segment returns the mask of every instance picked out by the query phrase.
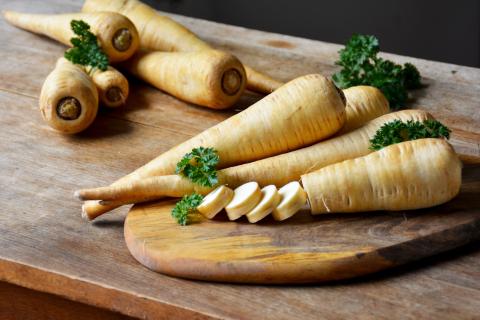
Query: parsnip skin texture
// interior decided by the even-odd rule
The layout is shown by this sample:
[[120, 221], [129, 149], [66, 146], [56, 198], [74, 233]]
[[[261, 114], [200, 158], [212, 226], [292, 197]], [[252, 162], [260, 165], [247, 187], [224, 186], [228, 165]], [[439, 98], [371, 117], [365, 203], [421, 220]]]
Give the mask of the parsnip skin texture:
[[[256, 181], [262, 186], [273, 184], [280, 187], [291, 181], [298, 181], [303, 174], [314, 171], [331, 164], [366, 155], [372, 152], [369, 148], [370, 144], [369, 140], [383, 124], [398, 119], [404, 121], [412, 120], [421, 121], [434, 118], [423, 110], [405, 110], [385, 115], [369, 122], [364, 126], [347, 134], [326, 140], [305, 148], [237, 166], [223, 169], [218, 171], [219, 184], [227, 184], [233, 188], [249, 181]], [[148, 201], [166, 196], [165, 192], [171, 189], [163, 190], [157, 185], [171, 185], [168, 181], [172, 179], [177, 180], [176, 176], [159, 176], [140, 179], [141, 183], [131, 180], [127, 183], [128, 187], [118, 188], [114, 185], [107, 187], [79, 191], [79, 195], [85, 200], [92, 199], [114, 200], [119, 202], [102, 206], [95, 202], [86, 202], [83, 207], [84, 216], [91, 220], [98, 216], [115, 208], [116, 206], [145, 200], [144, 195], [148, 195]], [[183, 190], [177, 190], [178, 193], [188, 194], [193, 187], [185, 185]]]
[[[141, 42], [141, 47], [149, 50], [170, 52], [174, 51], [181, 52], [189, 52], [207, 50], [213, 49], [211, 46], [199, 38], [192, 32], [182, 25], [168, 17], [161, 15], [152, 8], [142, 2], [135, 0], [86, 0], [82, 9], [83, 12], [109, 11], [116, 12], [123, 14], [131, 19], [139, 31]], [[250, 67], [245, 65], [247, 77], [247, 89], [258, 92], [268, 94], [280, 87], [283, 83], [257, 71]]]
[[73, 20], [82, 20], [89, 24], [91, 32], [97, 36], [102, 48], [107, 55], [111, 63], [123, 61], [131, 57], [139, 47], [139, 34], [133, 23], [126, 17], [120, 14], [112, 12], [79, 13], [57, 14], [32, 14], [4, 11], [4, 17], [8, 22], [20, 28], [49, 37], [71, 47], [70, 39], [76, 36], [71, 29], [70, 22]]
[[[73, 64], [64, 58], [60, 58], [57, 62], [54, 70], [47, 76], [41, 90], [39, 101], [40, 110], [43, 118], [51, 127], [61, 132], [69, 134], [77, 133], [87, 128], [95, 119], [98, 109], [98, 95], [97, 90], [92, 80], [86, 73], [83, 68]], [[61, 108], [66, 99], [74, 103], [69, 106], [70, 109], [77, 107], [80, 110], [73, 112], [72, 111], [65, 113], [63, 117]]]
[[227, 215], [230, 220], [236, 220], [249, 212], [261, 201], [262, 193], [257, 182], [247, 182], [234, 190], [234, 194], [233, 198], [229, 204], [225, 208]]
[[346, 121], [344, 127], [336, 135], [340, 135], [356, 129], [362, 126], [369, 121], [388, 113], [390, 111], [389, 102], [380, 90], [371, 86], [356, 86], [343, 90], [347, 102], [346, 111]]
[[109, 66], [107, 70], [103, 71], [98, 69], [90, 70], [90, 68], [85, 68], [90, 75], [94, 83], [98, 90], [99, 98], [103, 106], [110, 108], [116, 108], [124, 105], [129, 94], [129, 85], [128, 81], [125, 76], [113, 67]]
[[82, 12], [87, 13], [102, 11], [116, 12], [127, 16], [135, 25], [140, 34], [140, 47], [150, 50], [172, 52], [170, 51], [188, 52], [212, 49], [209, 45], [200, 39], [192, 32], [177, 22], [166, 16], [162, 16], [149, 6], [137, 0], [86, 0], [82, 8]]
[[204, 216], [209, 219], [214, 218], [219, 212], [225, 208], [232, 199], [234, 195], [234, 191], [223, 184], [215, 189], [207, 195], [205, 197], [202, 202], [196, 209]]
[[[75, 196], [82, 200], [98, 199], [105, 200], [125, 200], [127, 195], [137, 200], [142, 199], [150, 199], [159, 198], [158, 194], [158, 190], [162, 190], [162, 197], [177, 197], [179, 198], [192, 193], [197, 193], [202, 195], [206, 195], [211, 192], [213, 188], [201, 186], [192, 182], [188, 179], [179, 175], [170, 175], [166, 176], [161, 176], [144, 179], [135, 180], [119, 185], [86, 190], [82, 190], [75, 192]], [[108, 197], [97, 198], [98, 194], [102, 195], [105, 193], [109, 193], [112, 197]]]
[[258, 205], [245, 215], [250, 223], [255, 223], [263, 219], [273, 211], [280, 201], [281, 197], [277, 189], [274, 185], [269, 185], [261, 189], [262, 197]]
[[150, 52], [141, 50], [131, 59], [120, 65], [129, 72], [159, 89], [185, 101], [215, 109], [224, 109], [232, 106], [240, 97], [245, 89], [246, 79], [245, 71], [239, 60], [231, 54], [214, 50], [206, 50], [198, 52]]
[[307, 193], [313, 214], [386, 210], [392, 211], [417, 209], [430, 207], [442, 204], [454, 198], [459, 193], [461, 182], [461, 162], [449, 143], [442, 139], [420, 139], [392, 145], [366, 156], [331, 165], [314, 172], [302, 176], [302, 183]]
[[298, 181], [293, 181], [280, 188], [278, 192], [279, 192], [281, 199], [278, 205], [274, 209], [272, 213], [273, 218], [278, 221], [282, 221], [287, 219], [291, 217], [300, 210], [304, 207], [307, 202], [307, 196], [305, 192], [301, 186]]
[[404, 121], [412, 120], [417, 121], [421, 121], [434, 118], [428, 113], [421, 110], [404, 110], [384, 115], [369, 122], [364, 126], [346, 134], [322, 141], [307, 147], [286, 153], [237, 166], [226, 168], [218, 172], [219, 181], [234, 187], [248, 181], [257, 181], [262, 187], [271, 184], [281, 187], [291, 181], [298, 181], [302, 175], [319, 169], [328, 165], [349, 159], [363, 156], [371, 153], [369, 140], [373, 137], [376, 131], [385, 123], [398, 119]]

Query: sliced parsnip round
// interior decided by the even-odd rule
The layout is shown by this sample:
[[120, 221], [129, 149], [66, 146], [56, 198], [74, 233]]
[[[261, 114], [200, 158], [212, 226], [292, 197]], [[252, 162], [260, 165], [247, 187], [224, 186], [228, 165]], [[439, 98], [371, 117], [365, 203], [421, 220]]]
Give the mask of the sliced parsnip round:
[[256, 207], [246, 214], [247, 218], [250, 223], [255, 223], [259, 221], [264, 218], [273, 211], [273, 209], [277, 206], [281, 199], [281, 197], [275, 185], [269, 185], [261, 189], [262, 195], [261, 200]]
[[304, 191], [299, 182], [295, 181], [287, 184], [278, 190], [281, 197], [281, 201], [274, 210], [272, 214], [275, 220], [280, 221], [284, 220], [292, 216], [301, 209], [306, 204], [307, 200], [306, 192]]
[[227, 204], [233, 199], [234, 191], [223, 184], [215, 189], [206, 196], [205, 197], [202, 202], [197, 208], [198, 211], [207, 218], [211, 219], [223, 209], [227, 206]]
[[237, 187], [234, 191], [234, 195], [232, 200], [225, 208], [225, 209], [230, 220], [236, 220], [250, 211], [261, 201], [262, 193], [257, 182], [249, 182]]

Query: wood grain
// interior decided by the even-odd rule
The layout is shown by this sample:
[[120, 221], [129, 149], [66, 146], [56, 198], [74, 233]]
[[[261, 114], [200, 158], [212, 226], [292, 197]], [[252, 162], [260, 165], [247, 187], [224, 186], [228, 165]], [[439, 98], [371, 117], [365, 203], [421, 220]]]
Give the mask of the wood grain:
[[151, 204], [134, 206], [126, 218], [124, 232], [127, 246], [134, 257], [150, 269], [173, 276], [202, 280], [247, 283], [305, 283], [338, 280], [367, 274], [409, 262], [461, 246], [480, 238], [480, 168], [467, 168], [464, 172], [464, 185], [459, 195], [449, 203], [429, 209], [390, 213], [381, 212], [350, 215], [323, 215], [315, 217], [304, 211], [283, 222], [276, 222], [270, 217], [258, 224], [250, 224], [244, 218], [234, 222], [226, 220], [224, 211], [222, 220], [209, 220], [197, 213], [189, 226], [179, 226], [170, 214], [175, 201], [167, 201]]
[[[162, 275], [143, 268], [129, 253], [123, 238], [123, 223], [127, 208], [120, 209], [92, 224], [85, 223], [80, 216], [80, 204], [72, 199], [72, 191], [78, 188], [97, 186], [113, 181], [142, 165], [158, 154], [229, 116], [231, 112], [216, 112], [186, 104], [132, 79], [132, 95], [125, 108], [102, 112], [90, 129], [75, 137], [66, 137], [52, 131], [43, 123], [38, 108], [38, 96], [43, 80], [65, 48], [44, 38], [16, 29], [1, 19], [2, 47], [0, 51], [0, 230], [0, 280], [134, 317], [149, 319], [200, 319], [211, 318], [234, 319], [285, 319], [289, 318], [318, 319], [354, 318], [359, 319], [430, 319], [435, 318], [474, 319], [480, 314], [480, 251], [476, 243], [427, 260], [357, 280], [310, 286], [250, 286], [190, 281]], [[330, 74], [337, 69], [333, 66], [338, 45], [246, 29], [177, 16], [173, 16], [212, 43], [230, 50], [252, 66], [285, 80], [304, 73], [319, 72]], [[479, 124], [478, 118], [480, 70], [471, 68], [392, 55], [387, 56], [399, 62], [411, 61], [418, 65], [429, 86], [414, 93], [419, 98], [409, 106], [421, 105], [454, 126], [456, 132], [463, 131], [455, 147], [461, 147], [474, 154], [479, 152], [466, 138], [478, 144]], [[18, 1], [0, 0], [0, 8], [31, 12], [59, 12], [78, 11], [82, 3], [76, 0]], [[250, 94], [243, 97], [237, 108], [242, 109], [260, 97]], [[383, 238], [383, 229], [374, 229], [371, 235], [379, 241]], [[288, 42], [290, 46], [272, 46], [271, 40]], [[474, 113], [464, 118], [463, 109]]]

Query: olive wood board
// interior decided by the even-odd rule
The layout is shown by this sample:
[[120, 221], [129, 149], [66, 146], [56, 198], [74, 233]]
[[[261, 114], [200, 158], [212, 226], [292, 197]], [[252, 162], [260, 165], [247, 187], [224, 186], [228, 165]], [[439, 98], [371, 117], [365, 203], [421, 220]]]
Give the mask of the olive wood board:
[[306, 210], [300, 212], [290, 219], [282, 222], [277, 222], [270, 216], [258, 223], [252, 225], [244, 218], [233, 222], [228, 221], [224, 212], [219, 213], [215, 219], [209, 220], [198, 214], [192, 215], [189, 226], [179, 226], [170, 215], [175, 199], [133, 206], [125, 220], [124, 233], [127, 247], [136, 260], [148, 268], [161, 273], [177, 277], [201, 280], [227, 282], [269, 284], [308, 283], [345, 279], [368, 274], [410, 262], [458, 247], [480, 238], [480, 166], [471, 166], [463, 169], [463, 180], [460, 194], [450, 202], [436, 207], [419, 210], [395, 212], [368, 212], [352, 214], [328, 214], [313, 216]]

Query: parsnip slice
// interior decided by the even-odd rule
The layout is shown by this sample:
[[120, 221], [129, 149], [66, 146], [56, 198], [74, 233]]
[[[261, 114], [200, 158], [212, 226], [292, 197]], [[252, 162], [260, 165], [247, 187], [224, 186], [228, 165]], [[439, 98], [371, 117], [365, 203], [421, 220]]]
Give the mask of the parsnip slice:
[[246, 214], [247, 218], [250, 223], [255, 223], [266, 217], [266, 216], [272, 212], [275, 207], [280, 203], [281, 197], [275, 185], [269, 185], [261, 189], [262, 197], [260, 201], [256, 207]]
[[260, 202], [262, 195], [261, 191], [257, 182], [249, 182], [237, 187], [234, 191], [234, 195], [232, 200], [225, 208], [225, 209], [230, 220], [236, 220], [250, 211]]
[[212, 191], [204, 198], [202, 202], [197, 208], [198, 211], [207, 218], [211, 219], [223, 209], [224, 209], [232, 199], [234, 195], [234, 191], [223, 184]]
[[275, 220], [280, 221], [284, 220], [292, 216], [301, 209], [305, 205], [307, 201], [307, 197], [306, 193], [298, 182], [294, 181], [287, 184], [281, 188], [278, 191], [282, 199], [275, 209], [274, 209], [272, 214]]

